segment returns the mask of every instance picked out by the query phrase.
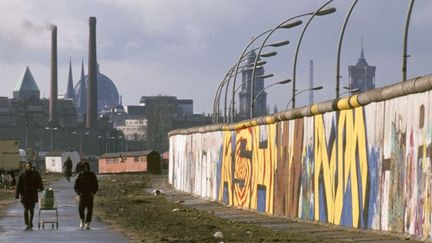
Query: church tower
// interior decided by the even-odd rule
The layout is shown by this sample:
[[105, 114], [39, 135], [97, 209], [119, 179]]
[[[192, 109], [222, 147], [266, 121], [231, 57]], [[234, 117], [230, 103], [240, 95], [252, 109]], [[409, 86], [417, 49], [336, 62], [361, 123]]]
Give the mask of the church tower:
[[361, 53], [356, 65], [351, 65], [348, 67], [349, 75], [349, 89], [358, 89], [358, 92], [362, 92], [376, 88], [375, 87], [375, 76], [376, 66], [369, 66], [364, 56], [363, 43], [362, 40], [361, 49]]
[[66, 92], [64, 96], [65, 98], [74, 100], [75, 98], [73, 86], [72, 66], [71, 62], [71, 58], [70, 56], [69, 65], [69, 70], [68, 79], [67, 88]]
[[[239, 119], [245, 119], [249, 118], [251, 103], [252, 70], [253, 65], [257, 54], [253, 51], [247, 56], [245, 63], [246, 67], [242, 71], [242, 79], [241, 90], [239, 93], [240, 104], [239, 111]], [[263, 91], [256, 99], [254, 106], [254, 117], [262, 116], [267, 114], [267, 106], [266, 99], [267, 93]], [[264, 75], [264, 68], [261, 66], [256, 68], [255, 74], [254, 93], [255, 97], [264, 87], [264, 78], [257, 78]]]

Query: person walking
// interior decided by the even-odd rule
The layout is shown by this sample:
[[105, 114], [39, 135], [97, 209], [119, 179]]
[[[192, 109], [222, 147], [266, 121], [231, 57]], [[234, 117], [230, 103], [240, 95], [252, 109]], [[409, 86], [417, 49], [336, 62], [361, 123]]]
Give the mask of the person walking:
[[76, 175], [77, 175], [81, 172], [82, 172], [83, 169], [82, 168], [84, 163], [81, 159], [76, 165], [75, 170]]
[[16, 187], [16, 199], [20, 199], [18, 198], [21, 197], [21, 202], [24, 208], [24, 221], [26, 226], [26, 230], [33, 228], [33, 222], [35, 204], [38, 202], [38, 190], [42, 191], [44, 189], [41, 177], [39, 173], [35, 170], [34, 170], [31, 162], [26, 162], [25, 167], [25, 171], [20, 174], [18, 179], [18, 183]]
[[72, 175], [72, 169], [73, 165], [72, 161], [70, 157], [68, 157], [63, 166], [64, 170], [64, 174], [67, 181], [70, 182], [70, 178]]
[[[84, 162], [82, 166], [82, 171], [78, 175], [74, 185], [75, 192], [79, 195], [79, 207], [78, 207], [80, 219], [80, 228], [90, 229], [90, 224], [92, 219], [94, 194], [98, 191], [98, 182], [95, 174], [90, 171], [90, 166], [88, 162]], [[85, 215], [85, 209], [87, 209], [87, 215]]]

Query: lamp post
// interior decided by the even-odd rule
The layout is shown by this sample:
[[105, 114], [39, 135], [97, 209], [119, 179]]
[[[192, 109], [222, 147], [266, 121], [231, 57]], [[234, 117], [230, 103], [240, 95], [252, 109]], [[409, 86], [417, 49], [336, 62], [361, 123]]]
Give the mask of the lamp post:
[[[227, 104], [229, 104], [228, 108], [229, 114], [232, 110], [230, 109], [233, 109], [232, 104], [233, 104], [232, 100], [235, 99], [235, 95], [240, 88], [242, 88], [243, 85], [247, 82], [251, 81], [251, 79], [246, 79], [248, 80], [245, 80], [235, 89], [234, 96], [232, 96], [230, 102]], [[268, 75], [264, 75], [257, 77], [260, 78], [269, 78], [275, 76], [272, 74], [266, 74]], [[281, 81], [275, 84], [281, 83], [287, 81], [285, 80], [283, 81]]]
[[254, 91], [255, 87], [254, 87], [256, 71], [256, 63], [257, 63], [260, 56], [265, 57], [269, 57], [273, 56], [277, 54], [276, 52], [273, 52], [261, 54], [261, 52], [267, 41], [272, 34], [278, 29], [289, 29], [297, 26], [302, 24], [302, 21], [299, 20], [291, 23], [289, 22], [297, 18], [307, 15], [308, 14], [302, 14], [288, 19], [279, 24], [268, 32], [261, 45], [256, 56], [252, 73], [252, 78], [251, 85], [250, 90], [251, 88], [251, 99], [250, 114], [250, 118], [252, 118], [254, 109], [253, 104], [252, 106], [255, 94], [254, 96]]
[[[214, 99], [213, 108], [213, 123], [219, 123], [220, 99], [221, 93], [224, 85], [229, 83], [229, 81], [234, 74], [233, 73], [234, 69], [236, 65], [235, 65], [229, 69], [224, 78], [220, 83], [216, 91]], [[228, 85], [227, 86], [225, 96], [224, 115], [224, 119], [228, 118], [227, 117], [226, 110], [226, 99], [227, 95]], [[252, 65], [248, 64], [246, 65], [239, 67], [241, 68], [245, 67], [249, 67]], [[267, 62], [263, 61], [259, 63], [261, 64], [259, 65], [263, 65]]]
[[110, 141], [110, 146], [111, 146], [113, 147], [110, 148], [110, 152], [115, 152], [115, 143], [114, 145], [115, 138], [116, 137], [112, 136], [108, 138], [111, 140], [112, 140], [112, 145], [111, 144], [111, 143]]
[[104, 139], [105, 145], [105, 153], [109, 152], [108, 151], [108, 147], [107, 140], [105, 136], [100, 136], [99, 134], [98, 139]]
[[90, 133], [89, 131], [85, 132], [84, 132], [75, 131], [71, 133], [75, 135], [78, 134], [79, 134], [80, 138], [79, 136], [79, 151], [81, 155], [82, 152], [82, 147], [83, 139], [82, 141], [83, 135], [83, 134], [85, 135], [89, 135]]
[[291, 79], [286, 79], [288, 80], [285, 80], [278, 82], [268, 85], [259, 91], [253, 100], [252, 106], [254, 106], [255, 103], [257, 99], [266, 89], [271, 87], [275, 85], [285, 84], [291, 82]]
[[46, 130], [50, 131], [50, 152], [54, 151], [53, 150], [53, 132], [59, 129], [57, 128], [59, 127], [45, 127], [45, 131]]
[[406, 81], [407, 77], [407, 57], [408, 59], [409, 55], [407, 55], [407, 44], [408, 40], [409, 24], [413, 7], [415, 0], [411, 0], [408, 9], [405, 22], [403, 46], [403, 53], [402, 60], [403, 58], [402, 67], [402, 80], [405, 81]]
[[335, 12], [337, 10], [334, 8], [324, 8], [334, 0], [329, 0], [321, 6], [314, 12], [312, 13], [307, 14], [311, 16], [304, 27], [300, 35], [298, 40], [297, 45], [295, 52], [295, 55], [293, 63], [293, 68], [292, 89], [292, 100], [293, 98], [292, 108], [295, 108], [295, 102], [296, 82], [296, 72], [298, 55], [302, 39], [307, 28], [315, 16], [322, 16], [330, 14]]
[[[234, 94], [235, 96], [235, 81], [238, 73], [244, 71], [244, 69], [242, 70], [235, 69], [237, 70], [236, 72], [231, 74], [228, 79], [227, 82], [229, 82], [232, 77], [234, 77], [233, 88], [233, 92], [231, 100], [228, 106], [230, 106], [232, 102], [232, 107], [234, 107], [235, 99]], [[224, 112], [225, 122], [228, 122], [229, 114], [229, 110], [227, 114], [227, 108], [228, 88], [229, 88], [228, 84], [225, 90]], [[247, 70], [251, 70], [251, 65], [250, 63], [243, 66], [238, 67], [240, 68], [249, 68], [245, 70]], [[266, 61], [261, 61], [256, 65], [262, 66], [266, 64], [268, 62]], [[231, 123], [234, 119], [235, 112], [233, 109], [232, 113], [233, 112], [231, 116]], [[246, 53], [245, 56], [246, 56], [256, 50], [256, 48], [255, 48]], [[241, 59], [240, 62], [244, 61], [244, 59]], [[252, 79], [248, 79], [249, 82]], [[246, 82], [242, 82], [242, 86], [244, 83]], [[237, 65], [236, 64], [236, 68], [239, 66]]]
[[323, 88], [323, 86], [319, 86], [315, 87], [302, 90], [296, 93], [294, 90], [294, 95], [289, 101], [286, 106], [286, 110], [288, 110], [289, 104], [296, 98], [294, 97], [302, 93], [307, 91], [312, 90], [314, 91], [319, 90]]
[[120, 136], [118, 137], [119, 141], [120, 145], [119, 143], [120, 147], [119, 152], [123, 152], [123, 141], [124, 137], [122, 136]]
[[[257, 39], [271, 31], [273, 30], [271, 29], [269, 29], [252, 38], [252, 39], [246, 46], [243, 50], [239, 57], [239, 58], [235, 67], [235, 75], [233, 81], [232, 95], [234, 98], [236, 80], [239, 67], [240, 64], [246, 52], [252, 43], [254, 43]], [[268, 46], [276, 47], [280, 47], [280, 46], [288, 44], [290, 42], [284, 41], [282, 41]], [[233, 122], [234, 119], [234, 109], [232, 109], [232, 113], [233, 111], [231, 118]], [[235, 105], [235, 99], [233, 99], [232, 102], [232, 107], [236, 106]], [[287, 25], [286, 27], [290, 28], [295, 26], [293, 26]], [[227, 84], [226, 93], [227, 91], [229, 86]], [[280, 28], [285, 28], [285, 26], [281, 26]], [[256, 65], [255, 63], [254, 68]]]
[[339, 95], [340, 89], [340, 77], [341, 79], [340, 70], [340, 62], [341, 50], [343, 38], [347, 23], [352, 12], [354, 8], [358, 1], [359, 0], [354, 0], [352, 3], [350, 8], [346, 16], [343, 24], [342, 27], [339, 38], [337, 53], [336, 75], [336, 99], [338, 99], [340, 94]]
[[228, 80], [227, 79], [231, 74], [234, 68], [234, 66], [229, 69], [224, 78], [220, 83], [216, 91], [214, 99], [213, 108], [214, 120], [213, 118], [214, 123], [219, 123], [219, 114], [220, 96], [221, 92], [224, 85], [227, 84]]

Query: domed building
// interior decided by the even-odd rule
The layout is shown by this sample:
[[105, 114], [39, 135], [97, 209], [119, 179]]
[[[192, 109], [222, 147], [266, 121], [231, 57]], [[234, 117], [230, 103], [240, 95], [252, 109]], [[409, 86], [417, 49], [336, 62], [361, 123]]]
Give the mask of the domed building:
[[[116, 106], [120, 104], [119, 95], [118, 91], [113, 81], [108, 77], [100, 72], [98, 64], [97, 77], [97, 86], [98, 108], [98, 112], [102, 111], [105, 107], [109, 107]], [[75, 102], [77, 109], [78, 113], [86, 113], [86, 101], [88, 82], [88, 75], [84, 75], [83, 68], [82, 66], [81, 75], [81, 79], [77, 83], [74, 88], [75, 96]], [[82, 84], [85, 83], [84, 87]]]

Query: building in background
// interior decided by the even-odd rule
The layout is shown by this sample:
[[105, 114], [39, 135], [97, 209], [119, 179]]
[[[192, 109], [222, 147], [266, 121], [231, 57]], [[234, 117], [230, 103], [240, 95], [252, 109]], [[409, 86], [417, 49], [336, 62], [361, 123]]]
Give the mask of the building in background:
[[140, 118], [142, 119], [125, 119], [124, 124], [125, 125], [122, 125], [116, 126], [116, 129], [122, 131], [122, 132], [124, 136], [125, 140], [132, 141], [146, 141], [148, 136], [147, 137], [148, 129], [148, 120], [144, 118]]
[[168, 132], [175, 129], [206, 125], [211, 123], [211, 117], [200, 114], [193, 114], [193, 100], [189, 99], [179, 99], [174, 96], [166, 96], [161, 95], [157, 96], [143, 96], [140, 98], [139, 105], [128, 105], [120, 106], [104, 109], [101, 114], [110, 120], [115, 128], [123, 133], [128, 151], [147, 149], [155, 150], [161, 152], [166, 151], [169, 145], [168, 136]]
[[[104, 74], [100, 72], [98, 64], [97, 73], [97, 88], [98, 86], [97, 93], [97, 111], [100, 112], [105, 109], [119, 105], [120, 105], [120, 96], [116, 86], [112, 80]], [[87, 96], [87, 92], [84, 91], [88, 89], [88, 75], [86, 75], [78, 81], [74, 88], [75, 94], [74, 94], [77, 111], [81, 114], [83, 114], [86, 112]]]
[[376, 88], [375, 87], [375, 76], [376, 66], [370, 66], [367, 62], [364, 55], [363, 44], [362, 44], [360, 57], [355, 65], [351, 65], [348, 67], [349, 77], [349, 89], [357, 89], [356, 93], [357, 92], [362, 92]]
[[[256, 54], [253, 50], [246, 58], [244, 65], [247, 66], [242, 69], [242, 78], [241, 89], [239, 93], [239, 106], [238, 119], [241, 120], [250, 118], [251, 97], [252, 73], [252, 68], [255, 62]], [[267, 114], [267, 92], [262, 92], [256, 99], [254, 106], [254, 112], [253, 117], [257, 117], [262, 116]], [[264, 75], [264, 67], [260, 66], [256, 68], [255, 74], [254, 91], [254, 96], [256, 96], [260, 91], [264, 89], [264, 78], [259, 78]], [[257, 59], [260, 61], [260, 58]]]

